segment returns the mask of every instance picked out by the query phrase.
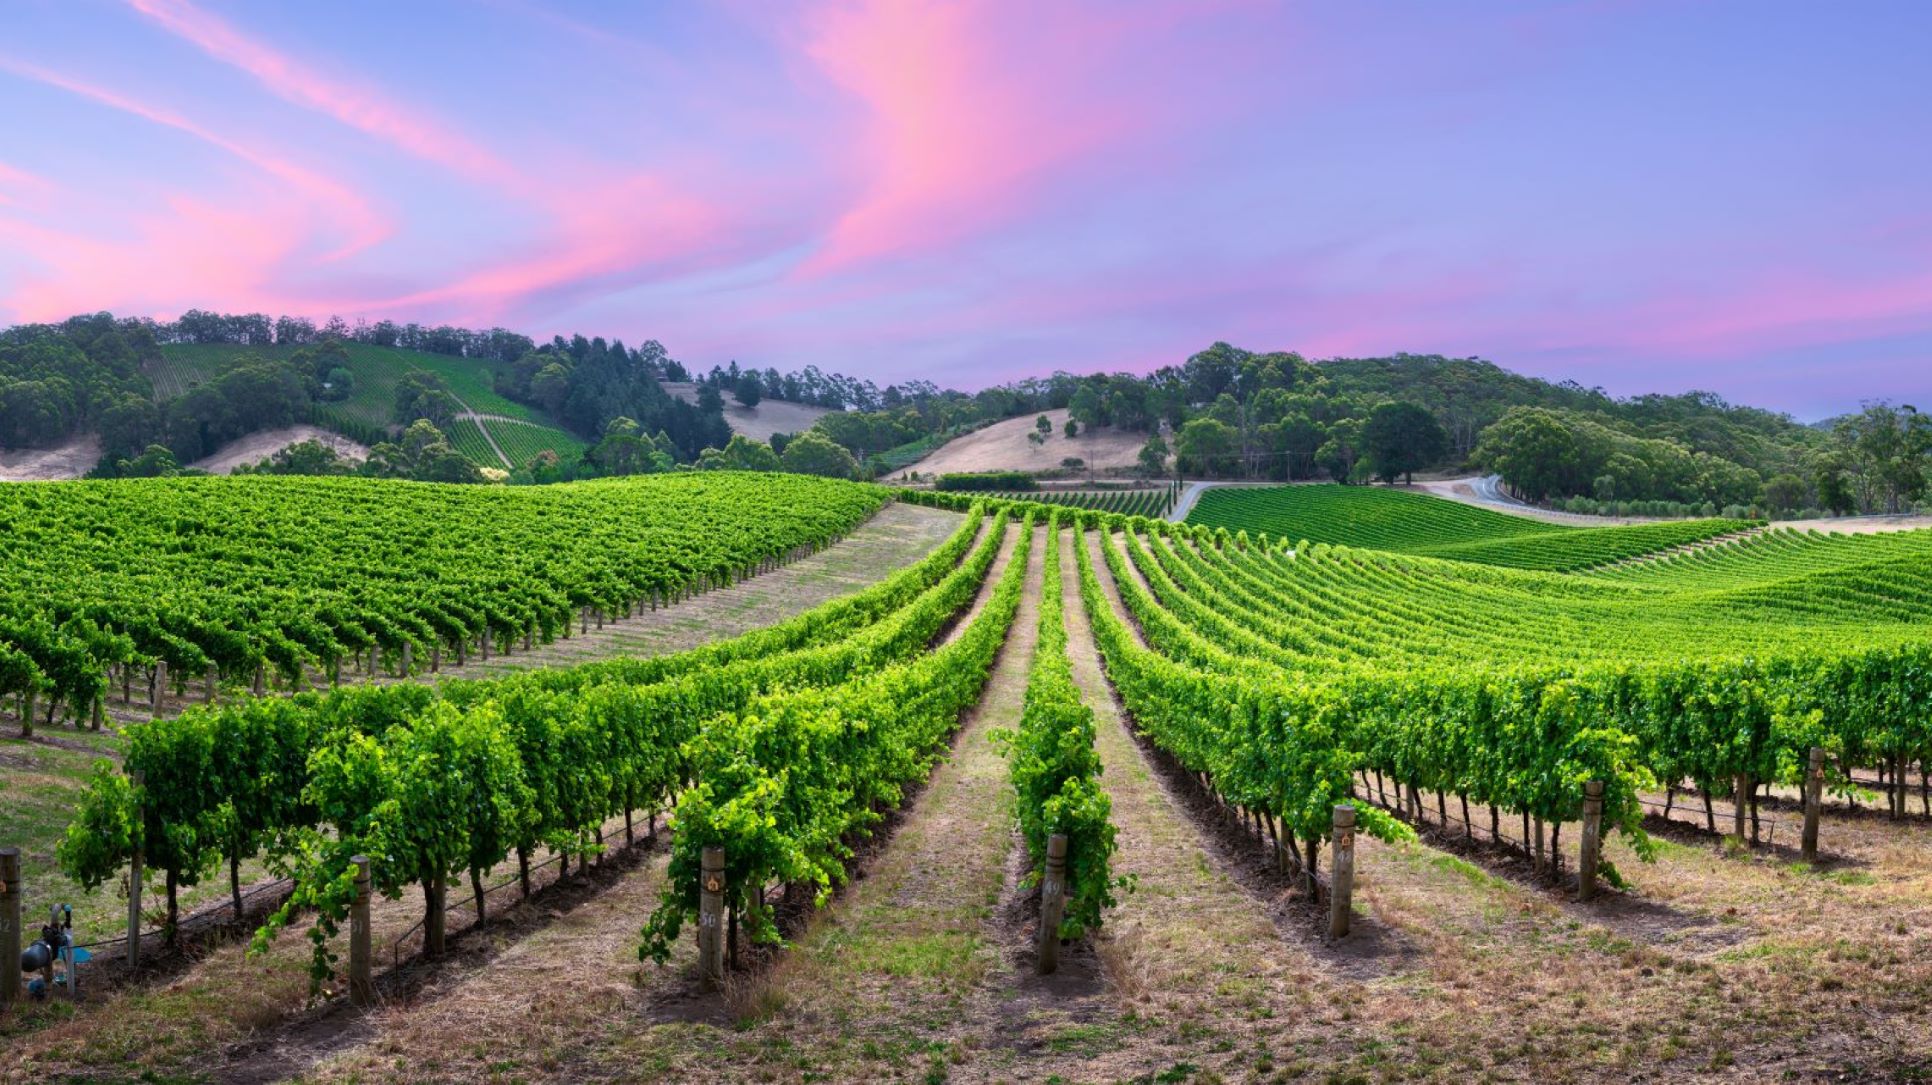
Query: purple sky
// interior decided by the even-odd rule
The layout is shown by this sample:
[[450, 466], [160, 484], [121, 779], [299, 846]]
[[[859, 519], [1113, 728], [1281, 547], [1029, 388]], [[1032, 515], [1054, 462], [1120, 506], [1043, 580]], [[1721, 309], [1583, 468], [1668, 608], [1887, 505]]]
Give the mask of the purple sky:
[[503, 0], [280, 4], [177, 0], [4, 0], [0, 38], [0, 322], [102, 310], [167, 317], [189, 307], [471, 324], [660, 340], [686, 362], [803, 366], [969, 387], [1051, 370], [1150, 369], [1217, 340], [1320, 357], [1412, 351], [1482, 356], [1517, 370], [1627, 393], [1705, 388], [1811, 419], [1884, 396], [1932, 407], [1932, 2], [1536, 3], [912, 2], [602, 4]]

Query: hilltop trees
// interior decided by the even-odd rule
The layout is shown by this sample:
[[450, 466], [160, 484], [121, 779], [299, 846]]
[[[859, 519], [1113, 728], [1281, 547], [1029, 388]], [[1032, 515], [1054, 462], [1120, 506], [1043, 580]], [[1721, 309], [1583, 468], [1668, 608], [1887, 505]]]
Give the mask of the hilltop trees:
[[756, 407], [763, 399], [763, 388], [758, 378], [750, 373], [740, 377], [733, 390], [734, 396], [741, 405], [748, 409]]
[[1405, 402], [1388, 402], [1375, 406], [1362, 429], [1362, 442], [1376, 477], [1385, 483], [1392, 483], [1397, 475], [1402, 475], [1407, 482], [1414, 471], [1439, 461], [1446, 454], [1448, 442], [1446, 432], [1429, 411], [1416, 404]]
[[1905, 511], [1927, 492], [1927, 466], [1932, 463], [1932, 416], [1921, 414], [1914, 406], [1879, 402], [1867, 404], [1860, 413], [1840, 419], [1832, 433], [1832, 447], [1819, 458], [1820, 498], [1835, 506], [1851, 506], [1868, 513], [1897, 513]]

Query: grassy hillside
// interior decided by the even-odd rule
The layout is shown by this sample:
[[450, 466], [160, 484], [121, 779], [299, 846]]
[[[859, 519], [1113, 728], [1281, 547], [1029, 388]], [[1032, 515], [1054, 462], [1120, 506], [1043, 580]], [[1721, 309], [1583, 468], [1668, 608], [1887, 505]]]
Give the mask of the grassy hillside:
[[1257, 488], [1218, 488], [1205, 491], [1188, 517], [1189, 523], [1266, 533], [1283, 538], [1408, 552], [1441, 546], [1474, 543], [1571, 530], [1561, 526], [1411, 492], [1358, 486], [1309, 485]]
[[[513, 465], [520, 465], [546, 447], [571, 460], [580, 454], [585, 444], [540, 410], [507, 399], [492, 390], [498, 363], [483, 359], [461, 358], [351, 342], [344, 344], [355, 383], [350, 399], [324, 407], [320, 420], [326, 424], [334, 417], [375, 426], [390, 425], [396, 382], [409, 371], [426, 370], [442, 376], [456, 397], [475, 413], [519, 420], [515, 422], [486, 422]], [[214, 377], [236, 359], [252, 354], [282, 358], [300, 348], [293, 346], [243, 347], [230, 345], [170, 344], [163, 346], [161, 361], [148, 370], [159, 399], [173, 398]], [[501, 466], [475, 422], [459, 422], [450, 435], [453, 444], [481, 465]]]
[[1268, 534], [1288, 540], [1353, 546], [1529, 569], [1564, 570], [1594, 566], [1706, 540], [1751, 526], [1748, 522], [1716, 519], [1611, 527], [1575, 527], [1517, 516], [1413, 492], [1370, 487], [1309, 485], [1259, 488], [1216, 488], [1205, 492], [1187, 518], [1188, 523]]

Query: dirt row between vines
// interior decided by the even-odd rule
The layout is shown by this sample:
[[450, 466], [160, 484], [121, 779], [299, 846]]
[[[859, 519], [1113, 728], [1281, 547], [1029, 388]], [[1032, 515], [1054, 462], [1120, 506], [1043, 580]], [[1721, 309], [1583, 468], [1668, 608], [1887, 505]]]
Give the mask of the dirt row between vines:
[[[1223, 849], [1229, 872], [1266, 906], [1284, 935], [1275, 952], [1312, 958], [1329, 979], [1324, 987], [1298, 979], [1294, 1003], [1260, 1010], [1268, 1055], [1252, 1056], [1286, 1075], [1318, 1071], [1334, 1080], [1701, 1081], [1917, 1079], [1931, 1069], [1932, 930], [1932, 824], [1827, 811], [1820, 832], [1827, 861], [1814, 870], [1796, 862], [1789, 846], [1741, 853], [1708, 834], [1679, 825], [1659, 838], [1656, 862], [1643, 863], [1622, 834], [1611, 834], [1605, 852], [1633, 887], [1586, 906], [1530, 874], [1519, 850], [1486, 844], [1486, 814], [1477, 811], [1473, 842], [1461, 824], [1435, 825], [1435, 797], [1426, 795], [1422, 843], [1392, 845], [1358, 837], [1355, 933], [1338, 946], [1322, 945], [1319, 919], [1287, 900], [1266, 900], [1265, 851], [1201, 804], [1192, 802], [1196, 823]], [[1105, 543], [1091, 536], [1097, 573], [1116, 613], [1126, 615], [1097, 549]], [[1211, 1065], [1228, 1080], [1256, 1075], [1234, 1055]], [[1562, 833], [1573, 868], [1577, 825]]]

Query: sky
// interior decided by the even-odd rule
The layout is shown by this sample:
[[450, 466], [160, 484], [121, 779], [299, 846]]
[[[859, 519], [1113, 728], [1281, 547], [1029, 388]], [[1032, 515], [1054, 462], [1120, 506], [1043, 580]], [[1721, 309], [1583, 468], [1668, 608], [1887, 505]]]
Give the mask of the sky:
[[1932, 407], [1932, 9], [1924, 0], [1515, 3], [1485, 0], [1296, 4], [1217, 0], [774, 0], [601, 4], [560, 0], [253, 0], [0, 0], [0, 323], [99, 311], [169, 318], [188, 308], [397, 320], [659, 341], [686, 363], [804, 367], [969, 389], [1055, 370], [1147, 372], [1218, 341], [1317, 358], [1441, 352], [1623, 394], [1702, 389], [1811, 420], [1880, 397]]

